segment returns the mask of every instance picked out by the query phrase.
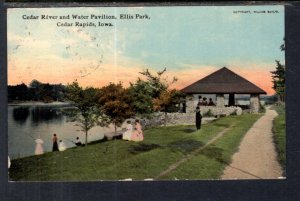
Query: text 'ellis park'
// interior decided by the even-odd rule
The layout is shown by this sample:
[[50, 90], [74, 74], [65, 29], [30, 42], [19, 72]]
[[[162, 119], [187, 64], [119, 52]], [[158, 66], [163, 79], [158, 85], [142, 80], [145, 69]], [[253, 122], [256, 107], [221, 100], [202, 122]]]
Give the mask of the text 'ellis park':
[[[98, 15], [90, 14], [92, 15], [79, 15], [74, 14], [70, 15], [64, 15], [60, 16], [54, 15], [22, 15], [22, 19], [27, 20], [36, 20], [40, 19], [45, 20], [67, 19], [86, 20], [91, 19], [89, 20], [106, 19], [116, 19], [118, 18], [114, 15], [108, 15], [104, 14]], [[150, 19], [150, 17], [146, 14], [120, 14], [119, 17], [119, 19]]]

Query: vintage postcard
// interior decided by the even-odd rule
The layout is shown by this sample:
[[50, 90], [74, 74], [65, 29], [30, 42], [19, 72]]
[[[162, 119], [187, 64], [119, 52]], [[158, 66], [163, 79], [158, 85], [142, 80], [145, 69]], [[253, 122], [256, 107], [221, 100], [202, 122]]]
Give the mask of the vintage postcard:
[[285, 118], [285, 57], [284, 6], [181, 6], [159, 7], [109, 7], [11, 8], [7, 9], [8, 73], [8, 164], [10, 181], [131, 181], [233, 179], [282, 179], [286, 177]]

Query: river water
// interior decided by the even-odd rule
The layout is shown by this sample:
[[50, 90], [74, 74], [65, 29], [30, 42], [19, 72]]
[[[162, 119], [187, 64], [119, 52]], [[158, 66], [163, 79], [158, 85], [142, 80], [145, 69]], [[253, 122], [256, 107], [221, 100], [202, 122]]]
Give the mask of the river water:
[[[75, 126], [76, 122], [70, 122], [63, 110], [70, 109], [70, 106], [52, 105], [43, 106], [41, 105], [33, 105], [19, 106], [8, 106], [8, 153], [11, 159], [34, 155], [35, 147], [35, 142], [34, 138], [41, 137], [44, 142], [43, 147], [46, 152], [52, 151], [52, 139], [53, 133], [57, 134], [59, 140], [63, 140], [67, 147], [71, 147], [76, 146], [70, 141], [75, 141], [77, 135], [83, 143], [85, 139], [85, 133], [79, 130], [79, 126]], [[113, 127], [100, 127], [98, 126], [93, 128], [89, 131], [88, 140], [89, 142], [101, 139], [104, 137], [104, 133], [113, 132]]]

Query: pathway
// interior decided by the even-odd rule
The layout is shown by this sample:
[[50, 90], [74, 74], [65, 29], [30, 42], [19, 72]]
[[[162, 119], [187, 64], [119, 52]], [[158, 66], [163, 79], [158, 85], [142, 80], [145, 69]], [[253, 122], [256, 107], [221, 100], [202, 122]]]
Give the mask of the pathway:
[[214, 142], [220, 138], [232, 128], [235, 124], [232, 124], [230, 127], [226, 128], [220, 132], [214, 137], [210, 140], [203, 146], [195, 150], [189, 154], [185, 157], [173, 164], [169, 166], [166, 170], [162, 171], [159, 175], [155, 177], [156, 180], [168, 174], [172, 171], [176, 169], [179, 166], [189, 160], [198, 153]]
[[232, 162], [230, 165], [228, 165], [224, 171], [221, 179], [276, 179], [282, 176], [282, 170], [277, 160], [277, 155], [273, 141], [273, 136], [272, 132], [273, 120], [278, 114], [273, 110], [268, 109], [267, 107], [265, 115], [260, 118], [252, 127], [246, 134], [241, 143], [239, 147], [239, 151], [233, 155]]

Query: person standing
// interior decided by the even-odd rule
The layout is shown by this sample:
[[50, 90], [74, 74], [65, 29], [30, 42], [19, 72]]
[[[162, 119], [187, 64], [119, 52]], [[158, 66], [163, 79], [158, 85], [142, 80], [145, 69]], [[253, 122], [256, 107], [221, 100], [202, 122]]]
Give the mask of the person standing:
[[40, 136], [35, 140], [36, 146], [35, 151], [35, 155], [40, 155], [44, 153], [44, 151], [43, 146], [42, 146], [44, 142], [40, 137]]
[[134, 141], [138, 142], [139, 141], [143, 141], [144, 139], [142, 128], [142, 127], [138, 119], [136, 119], [135, 122], [135, 130], [132, 135], [131, 140]]
[[123, 134], [122, 139], [125, 140], [130, 140], [132, 136], [133, 127], [130, 120], [128, 120], [127, 123], [126, 130]]
[[59, 151], [58, 146], [58, 142], [57, 144], [58, 139], [55, 133], [53, 135], [52, 141], [53, 139], [53, 146], [52, 151], [54, 152], [55, 151]]
[[198, 131], [201, 127], [202, 116], [201, 113], [200, 108], [198, 105], [196, 108], [196, 127]]

